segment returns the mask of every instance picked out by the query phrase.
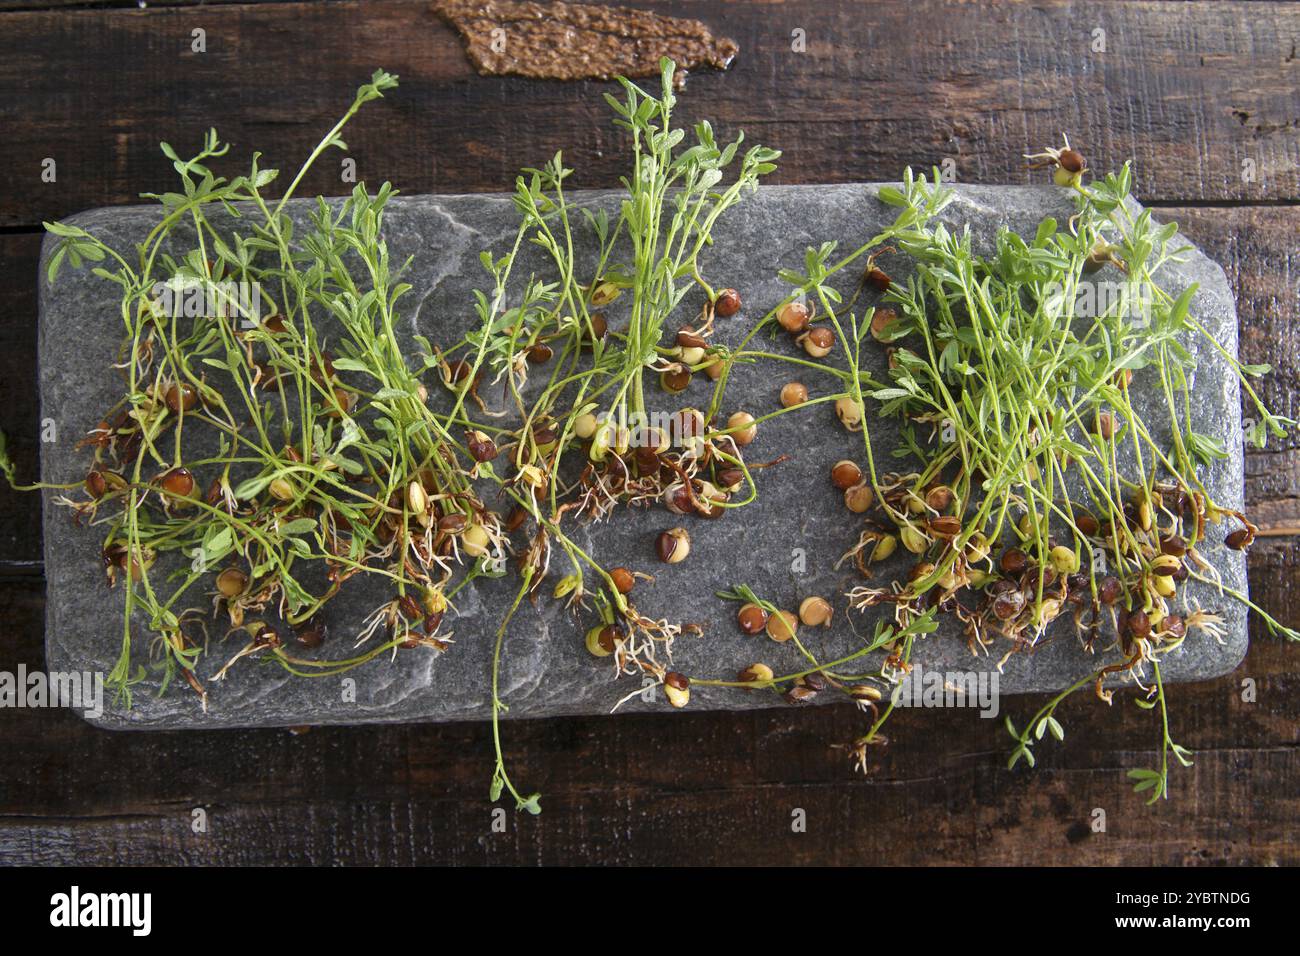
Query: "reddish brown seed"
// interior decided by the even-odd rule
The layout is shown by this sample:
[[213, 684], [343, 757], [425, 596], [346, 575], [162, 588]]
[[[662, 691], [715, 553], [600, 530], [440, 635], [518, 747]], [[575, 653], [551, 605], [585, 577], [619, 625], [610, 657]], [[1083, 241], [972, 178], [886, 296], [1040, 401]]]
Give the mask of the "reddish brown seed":
[[1028, 565], [1028, 560], [1026, 554], [1018, 548], [1009, 548], [1002, 556], [999, 562], [999, 566], [1003, 572], [1012, 575], [1022, 574]]
[[635, 584], [635, 578], [631, 571], [623, 567], [617, 567], [610, 570], [609, 575], [619, 593], [624, 594], [630, 593], [633, 589]]
[[689, 536], [685, 529], [678, 527], [660, 533], [656, 540], [656, 553], [660, 561], [670, 564], [680, 563], [686, 558], [690, 550], [690, 543]]
[[1172, 614], [1165, 617], [1161, 623], [1161, 631], [1174, 638], [1179, 639], [1183, 638], [1186, 634], [1186, 623], [1183, 617]]
[[1000, 620], [1005, 621], [1010, 620], [1018, 616], [1024, 608], [1025, 600], [1024, 593], [1016, 588], [999, 592], [992, 601], [992, 609], [995, 616]]
[[295, 627], [295, 636], [299, 643], [308, 648], [315, 648], [323, 644], [327, 636], [328, 629], [324, 622], [317, 616]]
[[690, 369], [682, 365], [675, 365], [661, 373], [660, 380], [661, 385], [668, 391], [675, 394], [684, 391], [689, 385], [692, 377]]
[[590, 331], [585, 337], [584, 348], [591, 349], [595, 342], [604, 340], [608, 332], [608, 322], [603, 312], [596, 312], [589, 315]]
[[311, 375], [316, 382], [322, 386], [327, 382], [332, 380], [335, 374], [335, 368], [332, 355], [329, 351], [323, 351], [319, 362], [313, 358], [312, 363]]
[[690, 491], [684, 483], [675, 483], [665, 490], [663, 498], [665, 506], [669, 511], [675, 514], [686, 514], [691, 512], [694, 508]]
[[962, 527], [961, 520], [954, 516], [938, 516], [927, 519], [927, 525], [931, 533], [937, 537], [944, 538], [953, 538], [961, 532]]
[[706, 348], [708, 344], [707, 340], [701, 336], [687, 328], [684, 328], [677, 333], [676, 342], [677, 346], [684, 348]]
[[879, 308], [874, 311], [870, 324], [870, 330], [873, 337], [879, 341], [889, 337], [889, 332], [898, 321], [898, 315], [893, 309], [885, 308]]
[[505, 528], [508, 533], [512, 533], [520, 528], [529, 516], [527, 509], [519, 505], [515, 505], [508, 514], [505, 523]]
[[526, 356], [527, 361], [531, 364], [542, 364], [550, 360], [553, 355], [553, 350], [547, 345], [543, 343], [536, 343], [528, 348]]
[[818, 692], [825, 689], [827, 685], [826, 678], [819, 672], [813, 672], [801, 678], [803, 684], [813, 690]]
[[800, 684], [793, 687], [784, 694], [784, 698], [788, 703], [795, 704], [803, 704], [813, 699], [818, 694], [816, 690], [804, 684]]
[[283, 317], [278, 314], [273, 314], [261, 320], [261, 325], [264, 330], [273, 334], [280, 334], [284, 332], [286, 328]]
[[767, 626], [768, 614], [763, 608], [753, 604], [745, 604], [738, 611], [737, 618], [739, 625], [743, 632], [749, 635], [759, 634]]
[[888, 291], [892, 283], [891, 278], [884, 271], [873, 265], [866, 272], [865, 278], [868, 285], [878, 292], [883, 293]]
[[954, 494], [950, 488], [944, 485], [940, 485], [930, 489], [925, 496], [925, 503], [934, 510], [941, 512], [947, 509], [954, 499]]
[[479, 430], [471, 430], [466, 432], [466, 441], [468, 450], [472, 458], [478, 462], [486, 462], [495, 458], [498, 453], [497, 444], [488, 436]]
[[1061, 168], [1071, 173], [1078, 173], [1083, 171], [1086, 166], [1086, 161], [1082, 154], [1072, 148], [1068, 148], [1061, 151], [1058, 156], [1058, 162]]
[[1114, 576], [1106, 576], [1099, 582], [1097, 592], [1098, 600], [1103, 604], [1109, 606], [1114, 605], [1120, 596], [1122, 588], [1119, 579]]
[[1129, 634], [1136, 638], [1143, 639], [1149, 637], [1151, 630], [1150, 618], [1145, 611], [1139, 609], [1129, 612], [1126, 625]]
[[720, 291], [715, 297], [714, 306], [715, 313], [719, 316], [725, 318], [733, 316], [741, 309], [742, 303], [740, 295], [735, 289], [728, 288]]
[[167, 390], [165, 394], [165, 400], [168, 407], [174, 414], [183, 410], [188, 411], [194, 408], [198, 401], [198, 393], [194, 387], [185, 383], [173, 383]]
[[356, 401], [356, 395], [341, 386], [336, 386], [333, 390], [335, 403], [337, 408], [331, 410], [330, 414], [335, 417], [339, 417], [343, 414], [350, 413], [354, 406]]
[[739, 671], [737, 675], [737, 681], [743, 683], [748, 683], [770, 681], [774, 676], [771, 668], [764, 664], [760, 663], [755, 663]]
[[704, 434], [706, 424], [703, 414], [694, 409], [686, 408], [674, 413], [671, 418], [670, 427], [672, 439], [675, 443], [683, 445], [690, 443]]
[[255, 362], [254, 364], [258, 372], [258, 383], [263, 390], [271, 392], [278, 392], [280, 388], [280, 373], [268, 364], [259, 362]]
[[1231, 532], [1225, 536], [1224, 542], [1227, 547], [1233, 550], [1239, 551], [1243, 550], [1250, 544], [1252, 537], [1249, 529], [1241, 528]]
[[809, 311], [803, 303], [797, 302], [790, 302], [778, 312], [777, 319], [782, 328], [793, 335], [801, 334], [808, 329], [810, 321]]
[[457, 360], [449, 363], [447, 374], [451, 383], [456, 384], [460, 384], [468, 380], [473, 371], [473, 367], [471, 363], [465, 360]]
[[715, 482], [721, 490], [729, 492], [739, 489], [745, 482], [744, 472], [739, 467], [727, 467], [715, 473]]
[[398, 601], [399, 606], [404, 616], [412, 620], [424, 618], [424, 612], [418, 601], [409, 593], [399, 596]]
[[1118, 429], [1118, 424], [1114, 415], [1109, 412], [1100, 412], [1096, 417], [1093, 431], [1104, 440], [1110, 440], [1114, 435]]
[[438, 529], [441, 533], [452, 535], [461, 533], [467, 525], [467, 519], [463, 514], [457, 513], [453, 513], [440, 518], [438, 522]]
[[708, 519], [717, 519], [722, 517], [726, 510], [721, 503], [726, 499], [715, 486], [700, 483], [695, 489], [695, 504], [692, 506], [695, 514]]
[[102, 472], [96, 470], [92, 470], [87, 474], [84, 485], [87, 493], [96, 499], [102, 498], [107, 492], [107, 482]]
[[834, 486], [841, 491], [846, 490], [862, 481], [862, 472], [857, 464], [848, 460], [841, 460], [831, 467], [831, 481]]
[[833, 348], [835, 340], [834, 332], [826, 326], [817, 326], [806, 333], [805, 344], [805, 350], [817, 357], [824, 357]]
[[605, 625], [599, 630], [596, 640], [599, 647], [607, 653], [613, 653], [617, 646], [618, 642], [622, 639], [622, 635], [617, 627], [613, 625]]
[[534, 444], [544, 453], [549, 452], [554, 446], [558, 440], [558, 434], [550, 425], [539, 425], [533, 429], [532, 435]]
[[634, 463], [640, 476], [652, 476], [658, 473], [661, 463], [658, 455], [653, 448], [640, 447], [633, 452]]
[[780, 393], [780, 399], [782, 406], [788, 408], [798, 406], [808, 401], [808, 390], [802, 383], [791, 382], [783, 386]]
[[1076, 527], [1080, 533], [1087, 537], [1095, 537], [1100, 529], [1098, 520], [1093, 516], [1085, 512], [1076, 514], [1074, 518], [1074, 522]]
[[442, 622], [445, 612], [440, 610], [432, 613], [426, 614], [423, 624], [423, 630], [427, 636], [436, 633]]
[[214, 478], [207, 489], [205, 496], [205, 500], [207, 504], [214, 506], [223, 498], [220, 479]]
[[180, 467], [167, 472], [158, 479], [159, 486], [170, 496], [188, 498], [194, 493], [195, 483], [193, 476], [187, 469]]

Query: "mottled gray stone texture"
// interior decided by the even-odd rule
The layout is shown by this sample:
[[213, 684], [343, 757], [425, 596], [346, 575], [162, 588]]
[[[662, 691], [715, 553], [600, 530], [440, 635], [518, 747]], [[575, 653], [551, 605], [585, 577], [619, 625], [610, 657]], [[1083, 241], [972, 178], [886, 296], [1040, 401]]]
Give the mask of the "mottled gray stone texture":
[[[688, 674], [731, 679], [740, 667], [763, 660], [781, 674], [800, 667], [797, 648], [741, 634], [734, 622], [735, 605], [714, 597], [740, 581], [791, 610], [803, 597], [820, 593], [837, 606], [834, 628], [800, 631], [809, 648], [827, 661], [852, 650], [872, 631], [879, 610], [845, 614], [842, 594], [859, 581], [856, 571], [831, 567], [858, 538], [860, 519], [847, 513], [828, 480], [829, 465], [842, 457], [861, 458], [861, 437], [845, 432], [825, 405], [766, 424], [747, 454], [752, 463], [790, 454], [790, 462], [761, 472], [759, 501], [718, 521], [673, 517], [661, 509], [622, 512], [617, 519], [571, 532], [607, 566], [622, 565], [657, 576], [634, 593], [643, 612], [703, 625], [703, 636], [682, 636], [675, 645], [674, 667]], [[303, 680], [248, 660], [210, 690], [210, 710], [180, 681], [159, 698], [148, 683], [137, 690], [132, 710], [111, 703], [98, 723], [111, 728], [221, 727], [478, 719], [490, 715], [490, 661], [494, 634], [515, 582], [510, 578], [463, 591], [444, 629], [455, 633], [448, 652], [406, 651], [353, 671], [357, 702], [344, 702], [339, 679]], [[876, 186], [847, 185], [765, 187], [723, 218], [702, 264], [712, 282], [741, 289], [746, 304], [740, 316], [719, 322], [719, 341], [733, 344], [788, 291], [776, 277], [779, 267], [802, 268], [804, 248], [833, 239], [852, 249], [892, 221], [895, 212], [875, 199]], [[395, 261], [414, 256], [403, 318], [406, 335], [419, 331], [437, 343], [455, 342], [472, 321], [471, 290], [485, 282], [477, 254], [488, 247], [500, 256], [513, 238], [517, 217], [506, 195], [398, 197], [389, 208], [385, 233]], [[57, 422], [59, 441], [45, 445], [42, 470], [46, 481], [74, 481], [85, 475], [89, 454], [74, 445], [118, 396], [111, 365], [122, 337], [113, 284], [67, 269], [53, 288], [42, 285], [39, 352], [43, 415]], [[638, 686], [586, 652], [581, 638], [590, 618], [578, 622], [551, 600], [521, 607], [508, 633], [501, 687], [512, 717], [602, 713]], [[51, 670], [109, 670], [120, 647], [122, 592], [107, 590], [100, 565], [98, 532], [73, 524], [45, 493], [45, 553], [48, 578], [47, 659]], [[1206, 471], [1207, 485], [1223, 505], [1242, 505], [1243, 471], [1238, 385], [1221, 359], [1196, 342], [1195, 425], [1224, 441], [1231, 457]], [[943, 217], [954, 227], [967, 222], [984, 244], [1002, 224], [1031, 236], [1045, 214], [1064, 222], [1073, 210], [1066, 193], [1053, 187], [962, 187]], [[1197, 632], [1163, 666], [1167, 680], [1186, 681], [1221, 675], [1237, 666], [1247, 647], [1246, 612], [1232, 600], [1204, 587], [1185, 590], [1225, 617], [1229, 631], [1223, 644]], [[1034, 653], [1014, 656], [1001, 677], [1002, 693], [1052, 690], [1096, 668], [1104, 655], [1087, 655], [1067, 624], [1056, 628]], [[1160, 277], [1171, 293], [1199, 282], [1193, 310], [1230, 352], [1236, 352], [1237, 330], [1233, 301], [1222, 270], [1198, 251]], [[780, 385], [794, 377], [787, 362], [741, 368], [732, 378], [724, 415], [740, 408], [758, 414], [775, 409]], [[154, 210], [138, 207], [89, 211], [71, 219], [126, 253], [157, 219]], [[363, 616], [385, 597], [362, 586], [329, 606], [330, 639], [320, 653], [343, 658]], [[973, 657], [959, 634], [945, 629], [920, 643], [916, 658], [928, 669], [992, 670], [995, 657]], [[754, 708], [781, 705], [773, 694], [694, 688], [691, 708]], [[685, 563], [668, 568], [654, 560], [655, 534], [680, 522], [693, 533], [693, 553]], [[1245, 559], [1214, 544], [1207, 553], [1229, 585], [1245, 589]], [[647, 392], [667, 408], [706, 404], [711, 383], [702, 376], [675, 401], [651, 384]], [[214, 621], [212, 646], [200, 672], [208, 678], [238, 646]], [[891, 427], [869, 417], [877, 458], [888, 471], [896, 438]], [[617, 210], [612, 193], [579, 193], [577, 202]], [[635, 698], [619, 712], [669, 709], [659, 693], [652, 704]], [[800, 376], [815, 397], [830, 386], [812, 371]], [[908, 271], [903, 256], [881, 260], [898, 279]], [[871, 370], [883, 378], [884, 352], [870, 344]], [[692, 319], [701, 302], [697, 296], [685, 302], [679, 321]], [[791, 571], [795, 548], [806, 550], [807, 571]], [[1155, 394], [1143, 372], [1133, 386], [1140, 395]], [[618, 302], [608, 311], [614, 329], [626, 320]], [[515, 269], [517, 277], [543, 265], [534, 258]], [[796, 353], [783, 335], [769, 348]], [[846, 295], [857, 275], [843, 277]]]

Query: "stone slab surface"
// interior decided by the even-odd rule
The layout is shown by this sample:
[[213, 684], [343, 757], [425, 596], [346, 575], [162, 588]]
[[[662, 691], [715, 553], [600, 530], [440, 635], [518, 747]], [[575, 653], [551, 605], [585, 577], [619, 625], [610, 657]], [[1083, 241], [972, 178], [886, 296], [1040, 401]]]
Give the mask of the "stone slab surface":
[[[664, 567], [653, 557], [653, 537], [678, 521], [661, 509], [623, 512], [618, 519], [571, 532], [607, 566], [620, 564], [657, 575], [635, 593], [642, 612], [702, 624], [703, 636], [684, 636], [675, 643], [674, 667], [691, 675], [730, 678], [743, 666], [760, 659], [782, 674], [800, 667], [796, 648], [742, 635], [733, 623], [734, 605], [713, 595], [742, 581], [781, 606], [795, 608], [803, 597], [819, 593], [837, 604], [835, 627], [800, 634], [824, 661], [851, 651], [872, 631], [879, 609], [845, 615], [842, 594], [859, 580], [856, 571], [831, 567], [856, 540], [860, 521], [846, 512], [826, 478], [831, 461], [860, 454], [860, 437], [843, 431], [828, 405], [766, 424], [747, 455], [755, 463], [789, 453], [793, 460], [762, 473], [758, 502], [715, 523], [685, 518], [694, 540], [691, 558], [680, 566]], [[348, 673], [356, 683], [356, 702], [345, 702], [338, 678], [304, 681], [273, 667], [243, 661], [225, 682], [211, 686], [208, 712], [181, 682], [159, 698], [146, 683], [129, 710], [110, 701], [98, 724], [113, 728], [225, 727], [479, 719], [490, 715], [489, 679], [493, 634], [515, 585], [509, 577], [464, 590], [449, 624], [455, 642], [447, 653], [403, 652]], [[719, 341], [733, 343], [786, 292], [776, 270], [801, 266], [804, 248], [833, 238], [853, 249], [893, 219], [893, 211], [875, 199], [875, 185], [767, 186], [724, 217], [702, 265], [712, 281], [741, 289], [747, 305], [740, 316], [720, 323]], [[400, 196], [389, 207], [385, 232], [395, 262], [414, 255], [403, 319], [405, 334], [422, 333], [438, 344], [455, 342], [471, 321], [470, 291], [485, 281], [477, 257], [482, 249], [506, 252], [517, 224], [508, 195]], [[43, 446], [43, 479], [66, 481], [84, 476], [89, 456], [74, 444], [118, 396], [105, 369], [114, 361], [121, 338], [114, 285], [67, 268], [52, 289], [42, 281], [39, 349], [42, 415], [56, 423], [61, 440]], [[549, 599], [521, 607], [508, 635], [501, 687], [512, 717], [604, 713], [637, 686], [583, 649], [583, 628]], [[104, 587], [96, 531], [75, 527], [47, 491], [44, 504], [48, 669], [108, 671], [120, 647], [122, 592]], [[1194, 422], [1198, 430], [1222, 439], [1231, 456], [1207, 471], [1206, 483], [1218, 501], [1233, 507], [1243, 503], [1243, 469], [1238, 387], [1224, 363], [1198, 343]], [[1066, 220], [1072, 205], [1055, 187], [962, 187], [943, 217], [952, 225], [968, 223], [983, 242], [1003, 223], [1029, 236], [1045, 214]], [[1245, 609], [1217, 593], [1193, 587], [1186, 591], [1225, 616], [1229, 633], [1221, 644], [1199, 633], [1166, 659], [1164, 674], [1171, 681], [1199, 680], [1231, 671], [1246, 653]], [[1098, 667], [1066, 627], [1058, 627], [1032, 654], [1013, 657], [1000, 678], [1001, 693], [1053, 690]], [[1172, 294], [1197, 281], [1193, 311], [1235, 355], [1237, 330], [1233, 300], [1222, 270], [1198, 251], [1160, 277]], [[87, 211], [70, 219], [123, 251], [142, 238], [157, 216], [148, 206]], [[733, 374], [725, 410], [771, 411], [791, 366], [752, 366]], [[955, 631], [943, 630], [919, 643], [915, 659], [928, 669], [988, 671], [996, 658], [973, 657]], [[343, 656], [362, 617], [385, 597], [362, 588], [330, 602], [328, 656]], [[784, 707], [772, 694], [694, 688], [691, 708]], [[1213, 546], [1207, 554], [1230, 586], [1245, 589], [1244, 556]], [[885, 462], [895, 444], [893, 427], [871, 419], [876, 456]], [[207, 678], [237, 647], [215, 639], [199, 673]], [[711, 383], [701, 377], [671, 407], [706, 404]], [[577, 193], [579, 203], [618, 209], [612, 193]], [[653, 703], [632, 699], [620, 711], [669, 710], [659, 694]], [[806, 550], [807, 572], [791, 570], [796, 547]], [[868, 347], [873, 372], [883, 372], [883, 353]], [[1152, 385], [1140, 371], [1133, 388], [1140, 398]], [[803, 379], [815, 397], [824, 386], [813, 373]], [[700, 301], [687, 299], [680, 320], [692, 318]], [[889, 266], [897, 279], [906, 274], [900, 256]], [[614, 329], [623, 320], [616, 304], [609, 312]], [[791, 349], [783, 335], [771, 348]]]

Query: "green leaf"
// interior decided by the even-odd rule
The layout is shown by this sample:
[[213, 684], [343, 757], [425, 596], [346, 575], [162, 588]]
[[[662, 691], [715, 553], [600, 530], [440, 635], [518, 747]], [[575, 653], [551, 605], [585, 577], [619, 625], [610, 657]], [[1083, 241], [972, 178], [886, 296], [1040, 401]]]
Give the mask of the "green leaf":
[[246, 501], [260, 494], [270, 483], [273, 479], [274, 475], [265, 475], [248, 479], [240, 483], [233, 491], [234, 496], [237, 500]]

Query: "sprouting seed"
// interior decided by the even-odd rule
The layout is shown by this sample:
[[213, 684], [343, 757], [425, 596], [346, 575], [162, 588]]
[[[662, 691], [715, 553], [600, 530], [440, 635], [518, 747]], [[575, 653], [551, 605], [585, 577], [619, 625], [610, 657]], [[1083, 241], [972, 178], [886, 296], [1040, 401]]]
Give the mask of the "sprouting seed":
[[671, 394], [679, 394], [688, 388], [692, 377], [690, 369], [681, 364], [674, 363], [660, 373], [660, 383], [662, 388]]
[[169, 409], [174, 413], [192, 410], [198, 402], [198, 394], [196, 389], [187, 383], [172, 383], [165, 392], [165, 401]]
[[193, 496], [195, 489], [195, 481], [193, 476], [185, 467], [177, 467], [167, 472], [158, 479], [158, 484], [167, 495], [174, 498], [187, 499]]
[[460, 536], [460, 544], [465, 553], [472, 557], [481, 557], [487, 554], [490, 546], [490, 537], [486, 529], [481, 524], [475, 523], [467, 526]]
[[656, 553], [661, 563], [674, 564], [684, 561], [689, 554], [691, 546], [689, 533], [683, 528], [676, 527], [661, 533], [656, 540]]
[[466, 434], [467, 448], [472, 458], [478, 462], [487, 462], [495, 458], [498, 453], [497, 445], [491, 438], [481, 431], [477, 430], [469, 430]]
[[789, 408], [804, 404], [808, 399], [808, 390], [803, 384], [796, 382], [791, 382], [782, 387], [780, 394], [780, 401], [783, 407]]
[[609, 572], [610, 577], [613, 582], [616, 589], [622, 594], [627, 594], [631, 592], [635, 585], [635, 578], [632, 572], [624, 567], [614, 567]]
[[671, 705], [676, 708], [684, 708], [689, 703], [690, 695], [690, 686], [689, 678], [678, 672], [667, 672], [664, 677], [664, 685], [665, 695]]
[[757, 430], [754, 417], [747, 412], [740, 411], [731, 415], [728, 420], [727, 427], [731, 436], [737, 445], [747, 446], [754, 440]]
[[834, 343], [834, 334], [831, 329], [824, 326], [818, 326], [811, 329], [799, 337], [798, 341], [808, 355], [814, 358], [823, 358], [831, 353]]
[[825, 599], [819, 596], [811, 596], [803, 600], [800, 605], [798, 615], [801, 622], [808, 627], [829, 626], [833, 615], [833, 608]]
[[766, 627], [768, 620], [768, 612], [754, 603], [746, 603], [738, 610], [737, 615], [738, 624], [743, 632], [749, 635], [757, 634]]
[[247, 574], [237, 567], [225, 568], [217, 577], [216, 582], [217, 589], [222, 596], [229, 599], [237, 597], [244, 592], [247, 587], [249, 579]]
[[796, 635], [798, 627], [798, 617], [792, 612], [781, 610], [770, 616], [766, 625], [767, 634], [773, 640], [779, 642], [785, 642], [790, 640]]
[[1074, 550], [1063, 545], [1058, 545], [1050, 550], [1049, 559], [1052, 565], [1059, 574], [1072, 574], [1078, 571], [1080, 566], [1079, 557]]
[[587, 631], [585, 637], [585, 647], [595, 657], [606, 657], [612, 654], [616, 648], [616, 632], [612, 625], [595, 625]]
[[855, 462], [848, 460], [840, 460], [833, 465], [831, 471], [831, 479], [833, 486], [840, 490], [846, 490], [862, 481], [862, 473], [860, 468]]
[[723, 318], [728, 318], [739, 312], [742, 306], [741, 297], [737, 290], [729, 288], [719, 291], [714, 300], [714, 310], [717, 315]]
[[763, 663], [754, 663], [740, 671], [737, 675], [737, 681], [745, 683], [763, 683], [770, 682], [774, 677], [774, 673], [770, 667]]
[[847, 509], [856, 514], [866, 513], [872, 506], [874, 499], [873, 491], [864, 481], [847, 488], [844, 492], [844, 502]]
[[858, 431], [861, 427], [863, 416], [863, 409], [860, 403], [849, 397], [842, 397], [836, 401], [834, 406], [836, 415], [843, 426], [850, 431]]
[[781, 308], [777, 315], [777, 320], [783, 329], [793, 335], [801, 334], [808, 329], [810, 321], [809, 309], [802, 303], [795, 301], [787, 304]]

